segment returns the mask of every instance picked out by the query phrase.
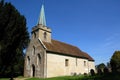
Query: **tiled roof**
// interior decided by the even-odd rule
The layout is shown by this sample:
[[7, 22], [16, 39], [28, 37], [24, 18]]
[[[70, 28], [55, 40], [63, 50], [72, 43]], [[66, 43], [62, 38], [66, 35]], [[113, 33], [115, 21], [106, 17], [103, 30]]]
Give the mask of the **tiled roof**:
[[73, 46], [69, 44], [64, 43], [59, 41], [53, 40], [51, 40], [51, 43], [45, 42], [43, 42], [47, 49], [47, 51], [53, 52], [61, 55], [66, 55], [78, 57], [82, 58], [86, 58], [91, 61], [94, 61], [94, 59], [86, 53], [82, 51], [78, 48], [75, 46]]

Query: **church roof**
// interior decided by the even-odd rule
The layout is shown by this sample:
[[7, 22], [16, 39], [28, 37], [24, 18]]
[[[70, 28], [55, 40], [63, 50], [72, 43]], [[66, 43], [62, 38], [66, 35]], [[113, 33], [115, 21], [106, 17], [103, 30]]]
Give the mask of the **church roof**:
[[91, 61], [95, 61], [94, 60], [91, 56], [86, 53], [82, 51], [78, 48], [75, 46], [68, 44], [58, 41], [54, 40], [51, 40], [51, 43], [45, 42], [43, 42], [47, 49], [47, 51], [56, 53], [62, 55], [74, 56], [75, 57], [83, 58], [87, 59]]

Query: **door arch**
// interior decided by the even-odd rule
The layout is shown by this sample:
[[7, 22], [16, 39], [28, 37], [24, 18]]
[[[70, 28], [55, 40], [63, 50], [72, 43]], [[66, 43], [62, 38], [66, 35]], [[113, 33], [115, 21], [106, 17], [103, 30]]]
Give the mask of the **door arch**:
[[35, 77], [35, 65], [33, 64], [31, 68], [31, 77]]

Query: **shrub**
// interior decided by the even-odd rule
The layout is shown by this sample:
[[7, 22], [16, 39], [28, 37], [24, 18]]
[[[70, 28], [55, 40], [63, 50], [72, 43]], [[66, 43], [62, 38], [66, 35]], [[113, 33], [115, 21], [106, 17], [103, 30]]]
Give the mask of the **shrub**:
[[85, 77], [87, 74], [88, 73], [84, 73]]
[[97, 71], [98, 75], [102, 75], [103, 74], [101, 69], [97, 69], [99, 70]]
[[104, 74], [108, 74], [109, 72], [108, 68], [106, 66], [104, 69]]

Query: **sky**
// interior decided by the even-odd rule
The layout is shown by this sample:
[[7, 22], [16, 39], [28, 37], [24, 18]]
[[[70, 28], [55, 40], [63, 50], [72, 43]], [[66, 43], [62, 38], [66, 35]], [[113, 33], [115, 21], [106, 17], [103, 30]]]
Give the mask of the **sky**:
[[[45, 13], [47, 26], [48, 27], [52, 29], [52, 38], [59, 41], [74, 45], [81, 49], [82, 51], [86, 52], [95, 59], [95, 64], [97, 65], [101, 63], [105, 63], [109, 62], [111, 57], [116, 50], [120, 50], [120, 0], [44, 0]], [[27, 21], [27, 25], [29, 33], [31, 32], [32, 28], [33, 27], [37, 24], [40, 13], [41, 6], [43, 2], [43, 0], [4, 0], [7, 2], [11, 2], [17, 9], [22, 15], [24, 15]]]

